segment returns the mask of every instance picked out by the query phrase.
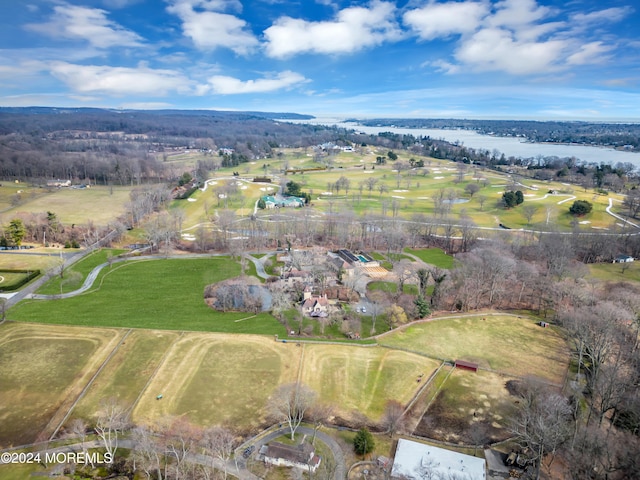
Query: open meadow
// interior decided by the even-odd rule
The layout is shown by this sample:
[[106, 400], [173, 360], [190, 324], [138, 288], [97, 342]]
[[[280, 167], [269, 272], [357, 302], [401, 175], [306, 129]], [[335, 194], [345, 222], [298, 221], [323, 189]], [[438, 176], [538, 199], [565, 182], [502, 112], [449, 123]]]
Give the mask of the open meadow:
[[458, 359], [477, 363], [480, 367], [515, 376], [533, 375], [552, 383], [561, 385], [569, 365], [569, 349], [563, 337], [553, 328], [542, 328], [533, 318], [496, 314], [479, 314], [454, 317], [435, 318], [430, 321], [413, 325], [403, 329], [390, 333], [379, 339], [380, 344], [391, 347], [403, 348], [439, 359], [454, 361]]
[[[465, 358], [497, 371], [462, 372], [457, 370], [437, 382], [443, 388], [418, 400], [430, 404], [417, 405], [416, 431], [437, 427], [444, 432], [448, 426], [473, 421], [483, 423], [492, 438], [503, 436], [502, 422], [511, 401], [504, 386], [507, 379], [533, 375], [552, 383], [561, 384], [567, 369], [568, 351], [562, 338], [552, 329], [539, 327], [531, 319], [502, 315], [487, 315], [462, 318], [445, 318], [412, 326], [380, 338], [378, 342], [386, 347], [278, 342], [270, 335], [234, 335], [226, 333], [189, 332], [187, 319], [182, 332], [146, 329], [111, 329], [45, 325], [9, 322], [0, 326], [0, 379], [4, 387], [0, 392], [0, 414], [4, 428], [0, 446], [28, 442], [51, 435], [86, 386], [86, 391], [72, 411], [65, 425], [75, 418], [83, 418], [91, 424], [102, 401], [115, 397], [130, 413], [135, 422], [151, 422], [182, 415], [199, 425], [229, 424], [246, 433], [268, 423], [267, 401], [278, 385], [299, 380], [317, 391], [319, 402], [334, 405], [334, 415], [346, 422], [355, 421], [363, 415], [375, 422], [381, 420], [387, 400], [397, 400], [406, 406], [441, 363], [436, 358]], [[111, 358], [89, 386], [89, 380], [112, 352]]]
[[390, 400], [396, 400], [404, 404], [409, 402], [419, 387], [417, 380], [420, 375], [427, 377], [437, 368], [438, 362], [418, 355], [376, 347], [362, 347], [327, 345], [305, 345], [303, 366], [301, 380], [319, 393], [321, 402], [336, 405], [336, 413], [343, 418], [350, 419], [358, 412], [365, 415], [373, 421], [380, 421], [386, 402]]
[[[196, 424], [203, 425], [227, 424], [240, 429], [250, 429], [265, 423], [265, 405], [272, 392], [282, 383], [295, 382], [300, 364], [301, 349], [290, 343], [277, 343], [271, 337], [250, 335], [236, 336], [221, 334], [203, 334], [189, 333], [182, 336], [172, 347], [161, 367], [141, 397], [133, 412], [133, 419], [139, 421], [156, 421], [164, 417], [184, 415]], [[155, 398], [160, 394], [164, 396], [160, 401]]]
[[119, 342], [124, 332], [117, 330], [7, 323], [0, 326], [0, 425], [0, 448], [32, 442], [39, 438], [47, 439], [92, 376]]
[[91, 291], [75, 297], [53, 300], [25, 300], [11, 309], [7, 318], [18, 321], [57, 324], [110, 327], [231, 332], [236, 333], [285, 334], [284, 327], [268, 313], [251, 314], [240, 312], [216, 312], [205, 304], [203, 295], [205, 286], [240, 274], [240, 265], [226, 257], [137, 260], [115, 264], [102, 270]]
[[478, 444], [501, 441], [509, 437], [508, 426], [508, 418], [513, 412], [515, 399], [506, 388], [506, 382], [512, 378], [486, 371], [472, 372], [458, 369], [454, 369], [445, 381], [437, 395], [430, 404], [428, 409], [421, 419], [414, 432], [417, 435], [455, 443]]
[[72, 224], [85, 225], [91, 222], [95, 225], [106, 225], [115, 218], [125, 213], [126, 204], [130, 201], [130, 193], [133, 187], [123, 186], [92, 186], [84, 189], [64, 188], [50, 189], [22, 187], [18, 184], [8, 184], [0, 188], [0, 220], [3, 224], [8, 222], [18, 214], [28, 213], [41, 214], [49, 211], [55, 213], [61, 223], [70, 227]]

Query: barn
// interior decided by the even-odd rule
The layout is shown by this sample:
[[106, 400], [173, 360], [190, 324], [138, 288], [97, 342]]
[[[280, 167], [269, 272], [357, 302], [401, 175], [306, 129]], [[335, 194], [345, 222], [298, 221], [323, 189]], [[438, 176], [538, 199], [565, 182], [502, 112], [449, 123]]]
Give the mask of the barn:
[[456, 360], [455, 363], [455, 367], [458, 368], [475, 372], [477, 372], [478, 368], [478, 364], [472, 362], [461, 360]]

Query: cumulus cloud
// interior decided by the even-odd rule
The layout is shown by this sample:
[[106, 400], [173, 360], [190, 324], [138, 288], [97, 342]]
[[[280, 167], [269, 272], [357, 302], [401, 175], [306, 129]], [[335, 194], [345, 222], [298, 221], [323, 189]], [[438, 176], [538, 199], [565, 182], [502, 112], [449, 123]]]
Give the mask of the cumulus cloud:
[[60, 37], [86, 41], [96, 48], [124, 47], [141, 47], [143, 40], [138, 34], [123, 27], [107, 18], [107, 12], [101, 9], [63, 4], [54, 7], [54, 12], [49, 22], [37, 24], [28, 24], [24, 28], [55, 38]]
[[295, 72], [289, 71], [284, 71], [271, 78], [264, 78], [253, 80], [243, 81], [233, 77], [228, 76], [216, 75], [209, 78], [210, 89], [213, 93], [220, 94], [235, 94], [262, 93], [285, 89], [304, 83], [308, 81], [305, 77]]
[[403, 35], [395, 19], [395, 5], [389, 2], [373, 1], [366, 7], [358, 6], [346, 8], [338, 12], [333, 20], [312, 22], [288, 17], [281, 17], [270, 27], [265, 30], [264, 35], [267, 41], [266, 52], [270, 57], [282, 58], [304, 53], [338, 54], [355, 52], [364, 48], [379, 45], [386, 41], [398, 40]]
[[242, 5], [236, 1], [210, 0], [175, 0], [167, 7], [167, 11], [179, 17], [182, 22], [183, 34], [191, 39], [196, 47], [202, 50], [213, 50], [217, 48], [227, 48], [239, 54], [247, 54], [260, 44], [249, 28], [246, 22], [236, 16], [221, 12], [227, 9], [241, 10]]
[[567, 42], [560, 40], [534, 41], [526, 42], [514, 40], [512, 35], [507, 30], [492, 28], [487, 28], [479, 31], [461, 45], [454, 55], [458, 61], [471, 66], [477, 71], [504, 71], [514, 75], [537, 74], [550, 71], [557, 68], [556, 63], [567, 46]]
[[536, 0], [502, 0], [492, 5], [487, 1], [466, 1], [459, 2], [452, 1], [440, 3], [432, 1], [421, 7], [408, 10], [403, 16], [403, 22], [422, 40], [431, 40], [458, 35], [452, 59], [444, 58], [428, 61], [426, 65], [435, 66], [439, 71], [449, 74], [456, 74], [462, 71], [499, 71], [514, 75], [533, 75], [566, 70], [572, 66], [600, 63], [608, 58], [607, 54], [614, 48], [600, 40], [591, 42], [584, 26], [606, 21], [619, 21], [631, 12], [631, 8], [610, 8], [594, 12], [569, 15], [557, 9], [538, 4]]
[[464, 2], [430, 3], [423, 7], [407, 11], [403, 17], [403, 22], [418, 34], [421, 39], [429, 40], [454, 34], [459, 34], [476, 31], [481, 21], [490, 10], [486, 3], [468, 1]]
[[163, 96], [174, 91], [181, 93], [186, 93], [190, 90], [191, 82], [179, 72], [168, 70], [151, 69], [145, 66], [140, 66], [136, 68], [70, 64], [65, 62], [54, 62], [51, 66], [51, 74], [66, 84], [76, 92], [83, 93], [100, 93], [117, 96], [130, 94], [156, 96]]

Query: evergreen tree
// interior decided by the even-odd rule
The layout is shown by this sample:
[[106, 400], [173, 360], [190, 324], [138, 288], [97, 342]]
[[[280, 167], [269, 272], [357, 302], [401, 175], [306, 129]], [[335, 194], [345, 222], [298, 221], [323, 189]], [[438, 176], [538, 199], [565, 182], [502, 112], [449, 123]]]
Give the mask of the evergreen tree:
[[353, 439], [355, 454], [363, 455], [372, 452], [375, 446], [375, 442], [372, 434], [365, 428], [361, 428]]

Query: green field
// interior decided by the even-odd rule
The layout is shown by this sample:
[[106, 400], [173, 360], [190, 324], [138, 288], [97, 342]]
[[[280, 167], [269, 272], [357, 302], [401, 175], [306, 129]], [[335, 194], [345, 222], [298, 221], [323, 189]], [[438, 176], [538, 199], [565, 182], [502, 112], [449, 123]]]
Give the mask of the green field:
[[9, 319], [19, 321], [55, 324], [136, 328], [270, 334], [285, 334], [284, 328], [268, 313], [253, 315], [241, 312], [225, 313], [214, 311], [205, 304], [203, 294], [206, 285], [239, 275], [240, 266], [226, 257], [195, 259], [164, 259], [119, 263], [103, 271], [90, 291], [72, 298], [45, 301], [33, 300], [24, 301], [12, 308], [9, 313]]
[[8, 323], [0, 326], [0, 424], [0, 448], [32, 442], [42, 435], [47, 439], [55, 426], [51, 419], [61, 420], [71, 403], [75, 399], [91, 376], [114, 347], [121, 336], [121, 332], [107, 329], [93, 329]]
[[453, 266], [454, 260], [452, 256], [446, 254], [443, 250], [438, 248], [416, 249], [404, 248], [405, 252], [415, 256], [427, 264], [446, 269], [451, 269]]
[[481, 367], [517, 376], [534, 375], [555, 383], [562, 384], [569, 362], [569, 350], [562, 336], [553, 329], [539, 327], [534, 319], [497, 314], [495, 315], [473, 315], [461, 317], [443, 318], [415, 325], [389, 334], [378, 340], [380, 344], [417, 351], [436, 358], [450, 360], [462, 359], [478, 363]]
[[640, 261], [635, 261], [628, 264], [615, 263], [617, 264], [610, 263], [590, 264], [589, 266], [590, 275], [600, 280], [615, 282], [640, 282]]

